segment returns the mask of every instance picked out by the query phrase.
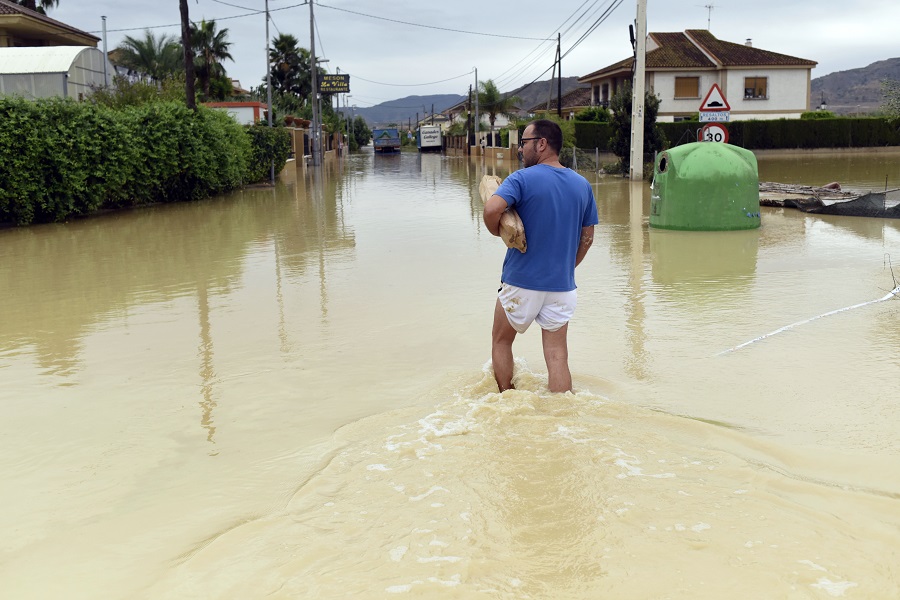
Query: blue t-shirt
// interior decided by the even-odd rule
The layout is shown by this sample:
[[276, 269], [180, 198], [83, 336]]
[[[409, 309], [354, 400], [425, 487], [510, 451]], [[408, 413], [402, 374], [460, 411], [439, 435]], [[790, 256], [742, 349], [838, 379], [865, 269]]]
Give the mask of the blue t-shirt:
[[512, 173], [504, 180], [495, 193], [504, 199], [509, 207], [515, 208], [523, 222], [527, 246], [525, 254], [513, 248], [508, 249], [503, 265], [501, 280], [506, 284], [533, 290], [561, 292], [575, 290], [574, 274], [576, 255], [580, 241], [581, 229], [598, 223], [598, 212], [590, 182], [571, 169], [539, 164]]

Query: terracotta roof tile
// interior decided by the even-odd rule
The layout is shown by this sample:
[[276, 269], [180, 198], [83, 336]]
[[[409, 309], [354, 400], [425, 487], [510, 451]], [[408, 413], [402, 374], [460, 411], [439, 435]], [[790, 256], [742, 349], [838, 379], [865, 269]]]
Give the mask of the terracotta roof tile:
[[65, 30], [92, 38], [98, 41], [102, 39], [87, 32], [82, 31], [76, 28], [24, 7], [8, 0], [0, 0], [0, 15], [23, 15], [43, 22], [48, 23]]
[[[583, 107], [591, 106], [591, 87], [585, 87], [583, 88], [577, 88], [568, 92], [562, 96], [562, 108]], [[544, 101], [528, 109], [527, 112], [532, 113], [539, 111], [547, 110], [547, 102]], [[558, 108], [557, 98], [553, 98], [550, 102], [550, 110]]]
[[725, 66], [815, 66], [818, 62], [768, 51], [741, 44], [719, 40], [707, 30], [687, 30], [685, 33]]
[[[724, 67], [747, 66], [815, 66], [817, 62], [809, 60], [768, 51], [740, 44], [719, 40], [707, 30], [688, 30], [684, 32], [649, 33], [659, 47], [646, 53], [646, 68], [651, 70], [660, 69], [690, 69], [715, 68], [718, 60]], [[630, 57], [579, 78], [579, 82], [622, 71], [631, 71], [634, 58]], [[712, 61], [706, 53], [713, 57]]]
[[650, 36], [658, 43], [660, 47], [648, 52], [646, 56], [646, 68], [712, 68], [716, 65], [680, 31], [673, 33], [651, 33]]

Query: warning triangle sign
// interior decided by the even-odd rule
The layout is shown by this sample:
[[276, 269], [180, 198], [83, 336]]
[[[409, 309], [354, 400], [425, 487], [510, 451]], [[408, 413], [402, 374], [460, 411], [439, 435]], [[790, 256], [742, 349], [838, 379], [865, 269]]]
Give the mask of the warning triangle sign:
[[701, 105], [699, 111], [730, 111], [730, 106], [724, 96], [718, 84], [714, 83], [708, 92]]

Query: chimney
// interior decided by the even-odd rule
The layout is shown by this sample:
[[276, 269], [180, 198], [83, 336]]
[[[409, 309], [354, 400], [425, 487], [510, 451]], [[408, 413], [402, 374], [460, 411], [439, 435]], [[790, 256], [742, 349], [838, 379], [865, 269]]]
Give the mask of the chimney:
[[752, 47], [752, 40], [751, 38], [747, 38], [745, 44], [745, 46], [750, 47]]

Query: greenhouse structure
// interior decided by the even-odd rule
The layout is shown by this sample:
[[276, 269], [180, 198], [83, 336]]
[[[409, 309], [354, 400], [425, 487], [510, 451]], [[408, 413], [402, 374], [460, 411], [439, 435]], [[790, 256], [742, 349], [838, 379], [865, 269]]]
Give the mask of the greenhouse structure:
[[17, 95], [30, 99], [54, 97], [67, 97], [81, 100], [91, 94], [94, 89], [105, 87], [115, 72], [102, 51], [94, 47], [82, 46], [40, 46], [36, 47], [20, 47], [0, 48], [0, 95]]

